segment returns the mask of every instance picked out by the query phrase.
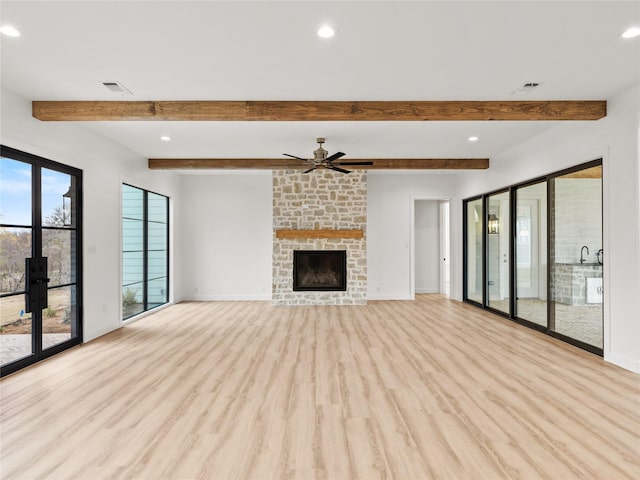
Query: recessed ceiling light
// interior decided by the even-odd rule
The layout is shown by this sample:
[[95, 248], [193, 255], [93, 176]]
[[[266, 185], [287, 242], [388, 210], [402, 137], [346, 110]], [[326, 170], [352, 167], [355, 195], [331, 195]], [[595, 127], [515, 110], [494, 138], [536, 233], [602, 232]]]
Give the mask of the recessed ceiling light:
[[469, 142], [477, 142], [479, 139], [479, 137], [477, 136], [470, 136], [468, 139]]
[[322, 26], [317, 32], [318, 36], [322, 38], [330, 38], [334, 36], [335, 34], [335, 30], [329, 26]]
[[171, 141], [171, 137], [166, 135], [164, 135], [160, 137], [161, 140], [167, 142]]
[[632, 27], [628, 29], [622, 34], [622, 38], [628, 39], [640, 36], [640, 27]]
[[5, 26], [0, 27], [0, 33], [4, 34], [4, 35], [12, 37], [16, 37], [20, 36], [20, 32], [15, 28], [13, 26], [7, 25]]

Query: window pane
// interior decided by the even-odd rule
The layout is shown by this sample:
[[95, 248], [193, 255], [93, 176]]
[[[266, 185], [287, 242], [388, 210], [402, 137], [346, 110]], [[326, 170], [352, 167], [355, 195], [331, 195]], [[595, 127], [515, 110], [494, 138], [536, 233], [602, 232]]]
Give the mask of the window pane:
[[0, 223], [8, 225], [32, 226], [31, 202], [32, 180], [32, 168], [30, 164], [3, 157], [0, 160], [0, 192]]
[[148, 250], [166, 250], [167, 244], [167, 225], [160, 223], [154, 223], [150, 222], [148, 225]]
[[483, 221], [484, 216], [483, 212], [482, 199], [479, 199], [467, 202], [467, 236], [466, 240], [467, 256], [467, 263], [466, 267], [467, 277], [467, 298], [477, 302], [482, 303], [483, 299]]
[[123, 252], [123, 286], [141, 282], [144, 280], [144, 267], [143, 252]]
[[510, 270], [509, 249], [509, 219], [510, 215], [509, 198], [509, 192], [502, 192], [488, 197], [487, 227], [488, 231], [487, 240], [487, 305], [508, 314], [510, 310], [509, 274]]
[[0, 363], [4, 365], [32, 354], [32, 322], [31, 313], [24, 313], [25, 303], [25, 294], [21, 294], [0, 298]]
[[148, 289], [147, 293], [148, 297], [148, 308], [152, 308], [159, 305], [166, 303], [168, 301], [167, 296], [167, 277], [162, 277], [151, 280], [151, 278], [148, 283]]
[[42, 233], [43, 239], [43, 250], [42, 255], [48, 258], [48, 273], [50, 280], [49, 287], [76, 282], [76, 269], [75, 265], [76, 253], [76, 232], [71, 230], [53, 229], [43, 229]]
[[25, 258], [31, 257], [32, 245], [32, 233], [31, 229], [21, 228], [14, 228], [0, 227], [0, 293], [4, 294], [9, 293], [25, 291]]
[[143, 201], [144, 191], [140, 189], [126, 185], [122, 185], [122, 216], [125, 218], [143, 220]]
[[132, 220], [123, 218], [122, 229], [123, 252], [140, 251], [144, 250], [144, 222], [139, 220]]
[[543, 326], [547, 325], [547, 193], [546, 182], [518, 188], [516, 194], [515, 254], [516, 262], [516, 309], [515, 316]]
[[167, 254], [166, 249], [162, 251], [148, 251], [148, 275], [149, 281], [159, 277], [165, 277], [167, 274]]
[[125, 319], [144, 311], [143, 294], [143, 289], [144, 285], [143, 282], [126, 286], [123, 287], [122, 297], [123, 317]]
[[68, 340], [76, 335], [77, 317], [76, 286], [69, 286], [65, 287], [48, 289], [48, 307], [42, 311], [43, 333], [42, 341], [43, 349], [45, 349]]
[[148, 195], [148, 221], [153, 222], [167, 223], [167, 211], [168, 199], [167, 197], [149, 192]]
[[56, 171], [42, 168], [41, 180], [42, 184], [42, 226], [65, 227], [75, 227], [76, 206], [75, 191], [75, 178], [70, 175]]

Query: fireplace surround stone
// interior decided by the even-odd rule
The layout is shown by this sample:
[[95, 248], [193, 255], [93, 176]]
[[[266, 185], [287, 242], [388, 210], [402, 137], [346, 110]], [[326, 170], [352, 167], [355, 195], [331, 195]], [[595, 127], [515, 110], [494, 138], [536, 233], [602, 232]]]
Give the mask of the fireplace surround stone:
[[[353, 171], [349, 175], [327, 170], [317, 170], [308, 174], [290, 170], [275, 170], [273, 174], [273, 256], [272, 301], [273, 305], [366, 305], [367, 278], [366, 239], [366, 171]], [[345, 291], [293, 291], [293, 266], [295, 250], [346, 250], [347, 275]], [[360, 238], [340, 238], [339, 233], [336, 238], [276, 238], [276, 231], [281, 229], [300, 230], [362, 230], [365, 234]]]

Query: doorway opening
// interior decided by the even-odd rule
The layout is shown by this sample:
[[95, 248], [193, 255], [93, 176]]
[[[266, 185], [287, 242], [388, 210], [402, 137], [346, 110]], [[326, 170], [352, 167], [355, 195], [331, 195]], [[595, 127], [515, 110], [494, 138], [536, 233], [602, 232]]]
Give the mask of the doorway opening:
[[411, 205], [411, 292], [411, 298], [415, 298], [415, 294], [421, 294], [425, 293], [450, 295], [450, 203], [449, 199], [422, 197], [413, 197]]

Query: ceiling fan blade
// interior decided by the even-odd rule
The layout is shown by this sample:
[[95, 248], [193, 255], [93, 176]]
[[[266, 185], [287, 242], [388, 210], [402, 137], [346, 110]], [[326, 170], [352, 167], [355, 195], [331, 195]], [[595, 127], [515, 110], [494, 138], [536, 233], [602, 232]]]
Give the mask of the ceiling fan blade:
[[346, 154], [342, 152], [337, 152], [332, 155], [328, 157], [323, 162], [330, 163], [339, 158], [340, 158]]
[[347, 170], [331, 165], [326, 165], [325, 168], [333, 170], [346, 174], [351, 173], [349, 170]]
[[303, 172], [303, 173], [307, 174], [305, 173], [310, 173], [310, 172], [315, 170], [319, 167], [315, 166], [311, 168]]
[[360, 162], [355, 161], [353, 162], [341, 162], [333, 164], [334, 165], [373, 165], [373, 162], [368, 161], [364, 161]]
[[309, 160], [299, 157], [289, 154], [285, 153], [283, 155], [299, 160], [304, 162], [308, 162]]

